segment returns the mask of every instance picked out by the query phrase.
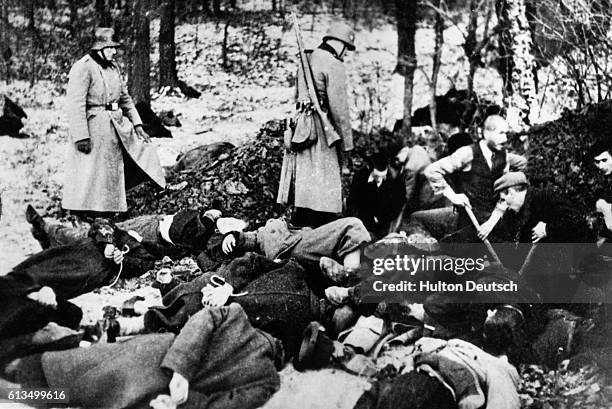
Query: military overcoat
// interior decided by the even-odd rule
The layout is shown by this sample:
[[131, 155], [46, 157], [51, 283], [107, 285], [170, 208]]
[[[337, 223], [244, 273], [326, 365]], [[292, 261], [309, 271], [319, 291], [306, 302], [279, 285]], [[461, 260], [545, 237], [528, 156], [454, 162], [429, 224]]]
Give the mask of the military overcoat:
[[[164, 176], [155, 147], [151, 144], [144, 143], [136, 134], [134, 127], [142, 123], [137, 111], [117, 68], [113, 67], [104, 68], [88, 54], [74, 64], [70, 72], [65, 107], [68, 120], [70, 141], [66, 164], [66, 174], [63, 193], [63, 205], [64, 209], [112, 212], [123, 212], [127, 210], [126, 190], [148, 178], [161, 187], [165, 186]], [[77, 150], [75, 142], [88, 138], [92, 141], [92, 150], [88, 155]], [[105, 105], [116, 102], [118, 110], [108, 110]]]
[[[344, 64], [328, 45], [324, 44], [308, 55], [316, 88], [322, 108], [326, 111], [337, 133], [323, 138], [318, 138], [316, 143], [309, 148], [295, 153], [289, 152], [285, 154], [279, 190], [279, 202], [281, 202], [282, 192], [288, 192], [293, 182], [295, 206], [323, 212], [342, 213], [342, 198], [341, 165], [339, 161], [338, 150], [349, 151], [353, 149], [353, 143]], [[301, 67], [298, 71], [297, 92], [297, 101], [308, 100], [308, 92]]]

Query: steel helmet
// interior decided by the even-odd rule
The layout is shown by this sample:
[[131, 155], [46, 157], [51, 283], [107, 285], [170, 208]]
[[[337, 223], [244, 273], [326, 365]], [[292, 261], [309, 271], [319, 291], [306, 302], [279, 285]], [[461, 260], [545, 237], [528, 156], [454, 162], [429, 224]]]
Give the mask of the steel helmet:
[[335, 39], [341, 41], [346, 44], [347, 48], [352, 51], [355, 50], [354, 39], [355, 41], [355, 35], [353, 30], [350, 26], [345, 23], [341, 22], [335, 22], [330, 25], [326, 32], [325, 36], [323, 37], [323, 41], [330, 39]]

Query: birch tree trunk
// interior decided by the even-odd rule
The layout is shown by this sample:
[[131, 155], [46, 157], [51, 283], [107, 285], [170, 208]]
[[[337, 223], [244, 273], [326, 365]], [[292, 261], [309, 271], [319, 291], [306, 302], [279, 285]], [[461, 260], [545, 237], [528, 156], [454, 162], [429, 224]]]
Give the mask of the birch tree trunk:
[[507, 109], [507, 119], [511, 126], [517, 130], [525, 127], [530, 124], [530, 118], [531, 110], [535, 100], [535, 89], [534, 72], [535, 62], [532, 52], [532, 38], [529, 23], [526, 16], [526, 9], [525, 0], [496, 0], [496, 9], [501, 30], [501, 39], [500, 43], [501, 63], [500, 69], [505, 85], [505, 105]]

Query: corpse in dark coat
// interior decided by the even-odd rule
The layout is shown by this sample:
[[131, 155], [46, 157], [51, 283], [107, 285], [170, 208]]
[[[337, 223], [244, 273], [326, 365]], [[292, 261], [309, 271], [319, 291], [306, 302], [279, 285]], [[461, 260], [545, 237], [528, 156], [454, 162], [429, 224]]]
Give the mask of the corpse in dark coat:
[[[9, 274], [18, 277], [27, 276], [34, 282], [42, 286], [50, 286], [55, 292], [57, 297], [63, 299], [70, 299], [108, 284], [118, 275], [120, 266], [104, 256], [103, 252], [106, 244], [113, 244], [119, 249], [123, 249], [126, 244], [130, 249], [124, 256], [121, 278], [129, 278], [138, 277], [154, 267], [155, 258], [133, 237], [123, 230], [110, 227], [104, 223], [94, 223], [89, 237], [72, 244], [49, 248], [30, 257], [13, 268]], [[102, 231], [111, 233], [101, 233]]]
[[64, 344], [60, 343], [52, 344], [34, 344], [32, 340], [34, 333], [45, 326], [50, 322], [54, 322], [58, 325], [75, 329], [79, 326], [82, 316], [82, 312], [79, 307], [63, 299], [57, 299], [57, 305], [53, 307], [43, 305], [27, 297], [27, 295], [40, 290], [41, 286], [37, 284], [28, 276], [21, 276], [5, 275], [0, 278], [0, 326], [0, 371], [5, 363], [19, 357], [31, 354], [37, 351], [48, 350], [47, 348], [61, 348]]
[[[187, 401], [179, 408], [216, 409], [250, 409], [263, 405], [280, 386], [276, 365], [282, 352], [279, 342], [268, 334], [256, 330], [250, 325], [244, 311], [237, 303], [225, 307], [207, 308], [192, 316], [177, 336], [171, 333], [141, 335], [120, 343], [98, 344], [86, 348], [44, 353], [41, 358], [45, 381], [50, 388], [59, 388], [70, 391], [68, 405], [89, 408], [117, 409], [122, 408], [149, 408], [149, 402], [159, 394], [168, 394], [168, 386], [173, 372], [179, 373], [189, 381], [189, 391]], [[24, 387], [42, 387], [39, 382], [33, 384], [34, 376], [17, 368], [11, 381], [19, 383]]]
[[[245, 256], [235, 259], [229, 264], [220, 268], [216, 274], [224, 278], [234, 289], [234, 293], [247, 292], [246, 296], [230, 297], [233, 302], [239, 303], [243, 307], [251, 322], [255, 327], [270, 333], [283, 342], [288, 358], [295, 353], [300, 343], [303, 330], [311, 321], [319, 319], [319, 300], [307, 286], [304, 269], [294, 261], [278, 263], [254, 253], [247, 253]], [[190, 282], [177, 286], [164, 296], [163, 301], [165, 308], [152, 308], [145, 314], [145, 327], [152, 332], [163, 328], [177, 333], [191, 315], [203, 308], [201, 289], [208, 284], [213, 273], [207, 273]]]

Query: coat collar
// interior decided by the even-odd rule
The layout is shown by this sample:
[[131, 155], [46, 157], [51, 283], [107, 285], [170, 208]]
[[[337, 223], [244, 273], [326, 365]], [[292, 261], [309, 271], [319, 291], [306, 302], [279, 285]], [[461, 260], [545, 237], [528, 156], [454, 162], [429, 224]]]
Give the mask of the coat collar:
[[100, 57], [100, 56], [97, 51], [93, 50], [89, 51], [89, 56], [99, 65], [104, 69], [109, 68], [117, 68], [115, 64]]
[[325, 42], [323, 42], [318, 48], [322, 50], [326, 51], [330, 53], [337, 59], [342, 62], [343, 62], [343, 60], [337, 53], [335, 49]]

